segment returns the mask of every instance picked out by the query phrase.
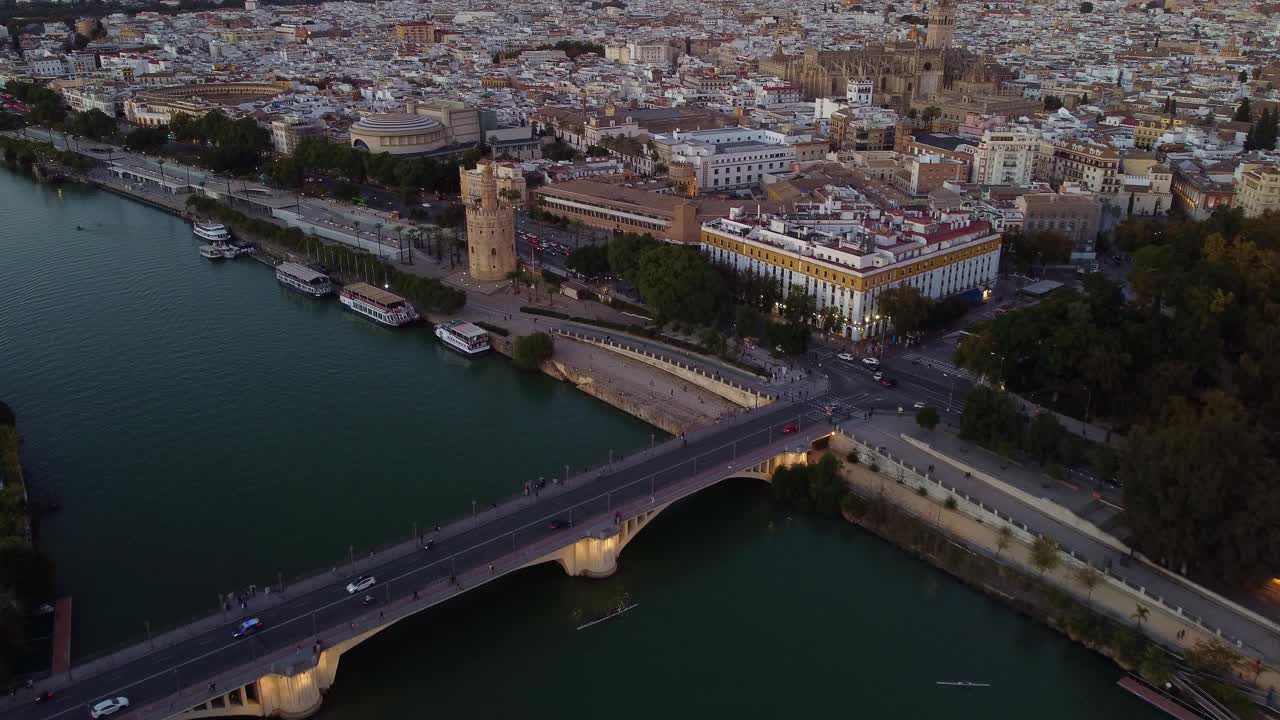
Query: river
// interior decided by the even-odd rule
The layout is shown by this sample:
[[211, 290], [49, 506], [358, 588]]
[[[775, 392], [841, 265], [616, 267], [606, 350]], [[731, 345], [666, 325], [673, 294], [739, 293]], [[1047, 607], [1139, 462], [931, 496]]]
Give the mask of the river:
[[[316, 301], [279, 288], [268, 268], [248, 259], [212, 263], [198, 256], [188, 223], [107, 193], [69, 186], [59, 191], [0, 170], [0, 395], [17, 411], [34, 491], [57, 498], [63, 508], [40, 523], [39, 543], [56, 562], [59, 591], [75, 597], [75, 656], [84, 657], [212, 608], [217, 594], [343, 561], [351, 551], [404, 537], [519, 489], [525, 481], [648, 445], [652, 429], [548, 377], [513, 372], [501, 357], [466, 360], [445, 351], [427, 331], [381, 329], [328, 301]], [[742, 480], [712, 489], [665, 512], [624, 553], [619, 574], [602, 582], [567, 578], [554, 565], [535, 568], [408, 621], [348, 654], [320, 717], [330, 720], [421, 715], [422, 711], [543, 716], [596, 709], [625, 717], [855, 713], [872, 717], [1155, 718], [1159, 715], [1114, 686], [1120, 673], [1109, 663], [849, 525], [787, 514], [773, 506], [763, 485]], [[574, 630], [625, 595], [639, 606], [610, 623]], [[938, 680], [989, 682], [990, 688], [938, 687]]]

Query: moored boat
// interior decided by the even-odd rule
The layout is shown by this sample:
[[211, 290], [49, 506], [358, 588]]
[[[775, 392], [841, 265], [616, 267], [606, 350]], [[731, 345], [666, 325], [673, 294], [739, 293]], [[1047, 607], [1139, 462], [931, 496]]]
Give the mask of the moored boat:
[[329, 277], [323, 273], [300, 264], [289, 262], [285, 262], [275, 267], [277, 280], [282, 284], [305, 294], [317, 297], [321, 297], [329, 294], [334, 290]]
[[450, 320], [436, 326], [435, 333], [448, 347], [464, 354], [473, 355], [485, 352], [490, 349], [489, 336], [487, 331], [471, 323], [460, 320]]
[[413, 305], [403, 298], [388, 291], [365, 283], [355, 283], [342, 287], [339, 298], [345, 306], [382, 324], [394, 327], [405, 325], [415, 321], [419, 316]]
[[193, 227], [193, 233], [196, 237], [214, 244], [228, 243], [231, 239], [231, 235], [228, 229], [223, 225], [219, 223], [195, 223]]
[[199, 247], [198, 251], [201, 256], [211, 260], [220, 260], [225, 258], [226, 256], [221, 247], [214, 245], [203, 245]]

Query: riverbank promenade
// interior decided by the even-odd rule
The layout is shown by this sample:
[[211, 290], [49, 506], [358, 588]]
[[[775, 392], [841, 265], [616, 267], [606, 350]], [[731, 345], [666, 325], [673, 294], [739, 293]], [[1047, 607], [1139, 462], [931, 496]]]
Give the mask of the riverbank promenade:
[[[336, 673], [337, 655], [394, 622], [510, 572], [541, 562], [558, 562], [572, 575], [601, 576], [611, 573], [621, 549], [647, 521], [672, 502], [733, 476], [767, 478], [771, 461], [783, 456], [802, 461], [811, 442], [830, 433], [830, 426], [804, 406], [778, 403], [565, 478], [487, 508], [476, 507], [452, 524], [373, 553], [351, 553], [347, 563], [327, 569], [295, 585], [264, 589], [217, 614], [151, 637], [110, 655], [85, 661], [39, 685], [34, 691], [54, 690], [53, 701], [34, 705], [28, 692], [0, 701], [0, 718], [51, 718], [84, 708], [106, 697], [129, 697], [129, 717], [168, 718], [203, 705], [201, 712], [226, 715], [229, 705], [244, 704], [243, 715], [274, 702], [276, 711], [307, 714], [319, 707], [319, 694]], [[237, 625], [247, 617], [259, 617], [265, 629], [242, 639], [232, 637]], [[347, 584], [367, 575], [378, 579], [369, 589], [349, 594]]]

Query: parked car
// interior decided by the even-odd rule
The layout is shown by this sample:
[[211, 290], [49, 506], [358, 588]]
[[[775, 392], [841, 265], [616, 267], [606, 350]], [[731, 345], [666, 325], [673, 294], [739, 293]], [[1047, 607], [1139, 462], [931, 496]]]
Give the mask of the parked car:
[[249, 618], [240, 623], [233, 635], [233, 638], [242, 638], [259, 631], [265, 626], [259, 618]]
[[129, 701], [127, 697], [122, 696], [118, 697], [105, 699], [93, 705], [90, 709], [91, 718], [95, 719], [111, 715], [129, 706]]
[[346, 589], [349, 594], [354, 594], [365, 590], [373, 586], [376, 582], [375, 576], [362, 576], [347, 585]]

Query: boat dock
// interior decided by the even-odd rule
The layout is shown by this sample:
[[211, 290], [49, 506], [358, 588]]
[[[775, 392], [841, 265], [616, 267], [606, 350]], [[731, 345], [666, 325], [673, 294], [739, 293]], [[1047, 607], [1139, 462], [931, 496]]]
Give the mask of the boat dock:
[[72, 596], [64, 596], [57, 599], [54, 610], [53, 642], [51, 668], [53, 675], [69, 672], [71, 666], [72, 605]]
[[1128, 691], [1178, 720], [1203, 720], [1201, 716], [1191, 711], [1147, 685], [1130, 676], [1126, 676], [1119, 681], [1118, 685]]

